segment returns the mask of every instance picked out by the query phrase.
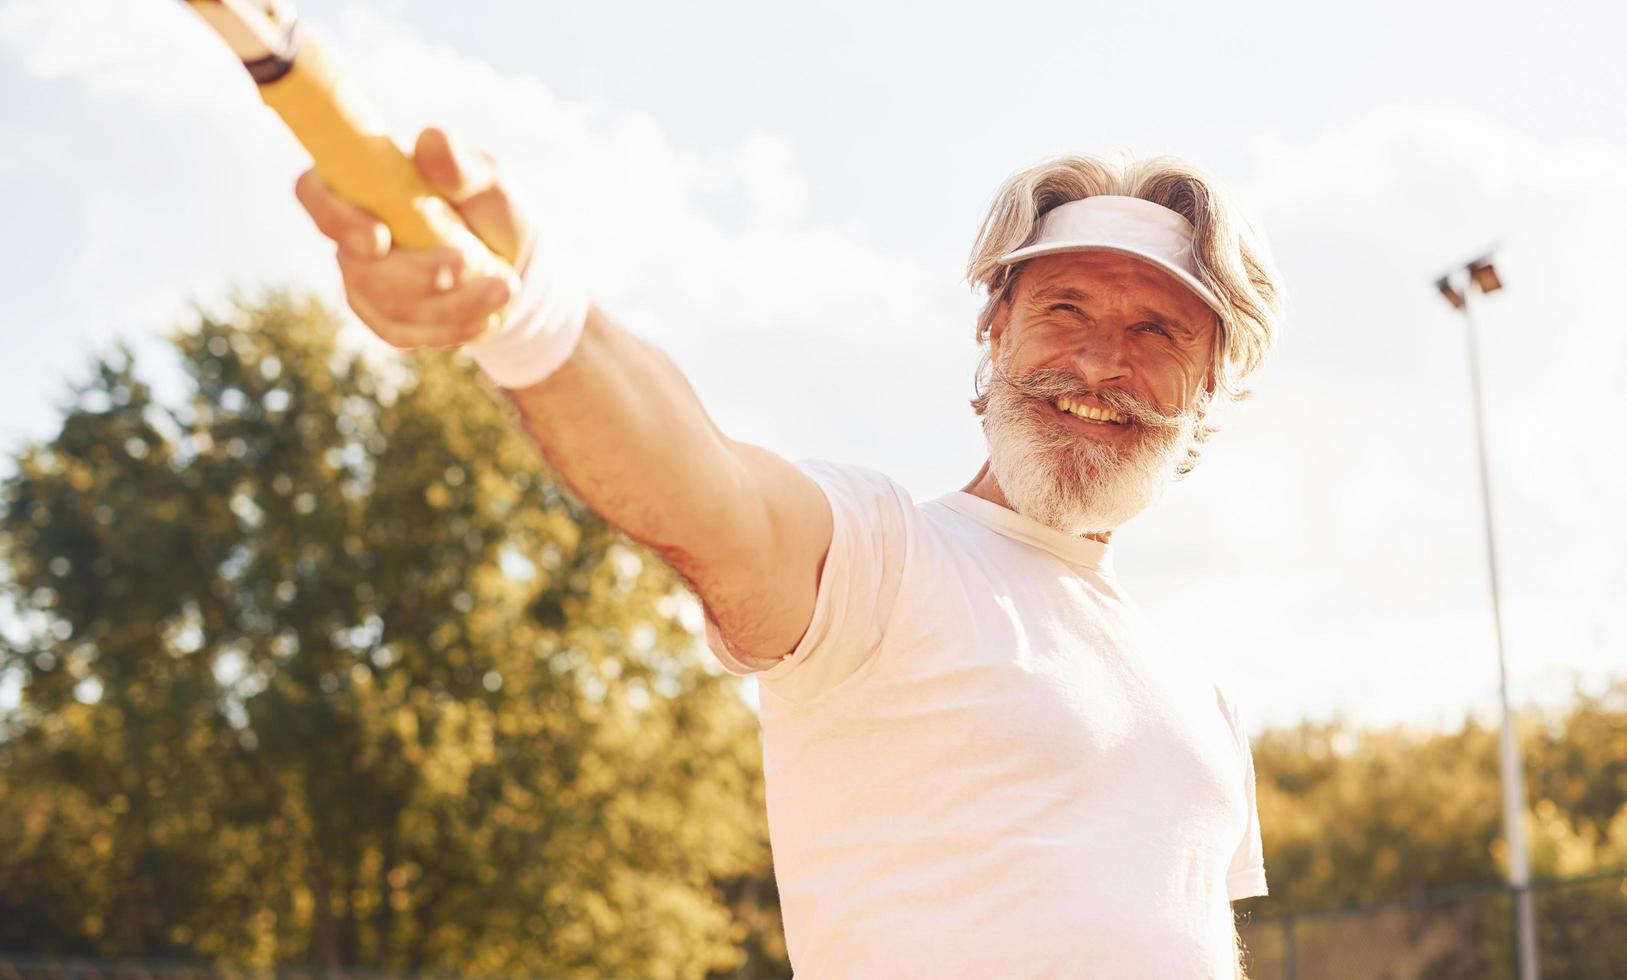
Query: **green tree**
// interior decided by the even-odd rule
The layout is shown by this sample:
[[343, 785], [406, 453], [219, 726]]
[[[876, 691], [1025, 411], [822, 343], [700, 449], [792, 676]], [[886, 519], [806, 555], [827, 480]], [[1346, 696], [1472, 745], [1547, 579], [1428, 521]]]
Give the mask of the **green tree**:
[[[1253, 741], [1262, 834], [1272, 895], [1249, 904], [1258, 916], [1278, 916], [1468, 891], [1455, 901], [1432, 900], [1410, 912], [1397, 908], [1300, 919], [1298, 930], [1299, 964], [1315, 977], [1376, 975], [1478, 978], [1512, 976], [1511, 901], [1497, 891], [1506, 880], [1507, 850], [1503, 838], [1498, 731], [1469, 720], [1456, 732], [1415, 731], [1404, 728], [1359, 732], [1335, 722], [1308, 723], [1259, 735]], [[1625, 875], [1590, 884], [1544, 888], [1535, 893], [1545, 977], [1627, 976], [1627, 687], [1623, 679], [1601, 696], [1577, 695], [1570, 706], [1546, 718], [1526, 711], [1519, 727], [1528, 791], [1532, 874], [1538, 879], [1571, 878], [1618, 869]], [[1259, 941], [1275, 945], [1269, 929]]]
[[777, 911], [758, 885], [770, 876], [755, 718], [695, 638], [695, 603], [676, 575], [567, 494], [458, 355], [424, 355], [384, 371], [338, 348], [335, 316], [312, 300], [275, 292], [173, 335], [187, 381], [186, 405], [160, 404], [124, 350], [78, 391], [56, 438], [24, 449], [0, 492], [0, 571], [20, 625], [0, 664], [22, 680], [23, 699], [0, 740], [0, 949], [445, 972], [694, 976], [737, 968], [751, 948], [750, 972], [783, 972]]

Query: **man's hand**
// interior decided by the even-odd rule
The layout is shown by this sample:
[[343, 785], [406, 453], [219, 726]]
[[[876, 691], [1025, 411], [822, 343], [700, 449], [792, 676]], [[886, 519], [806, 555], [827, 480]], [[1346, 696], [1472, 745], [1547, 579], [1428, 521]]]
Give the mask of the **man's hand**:
[[[457, 347], [478, 338], [519, 289], [517, 277], [500, 278], [472, 273], [471, 257], [449, 245], [421, 251], [393, 248], [389, 229], [372, 215], [341, 200], [313, 169], [304, 173], [295, 184], [296, 195], [321, 231], [336, 243], [338, 260], [351, 309], [385, 342], [398, 349]], [[530, 226], [501, 183], [492, 157], [456, 148], [441, 130], [430, 128], [419, 134], [413, 161], [427, 183], [450, 202], [472, 231], [497, 255], [519, 270], [524, 269], [534, 242]]]

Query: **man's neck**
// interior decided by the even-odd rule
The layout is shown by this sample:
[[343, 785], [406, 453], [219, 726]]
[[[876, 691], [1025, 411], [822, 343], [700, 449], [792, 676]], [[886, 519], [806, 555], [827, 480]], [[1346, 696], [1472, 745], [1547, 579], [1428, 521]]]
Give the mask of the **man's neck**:
[[[1011, 511], [1016, 512], [1001, 490], [988, 462], [986, 460], [980, 470], [965, 487], [960, 489], [965, 492], [989, 501]], [[1107, 544], [1112, 532], [1108, 532], [1088, 533], [1081, 536], [1085, 538]]]

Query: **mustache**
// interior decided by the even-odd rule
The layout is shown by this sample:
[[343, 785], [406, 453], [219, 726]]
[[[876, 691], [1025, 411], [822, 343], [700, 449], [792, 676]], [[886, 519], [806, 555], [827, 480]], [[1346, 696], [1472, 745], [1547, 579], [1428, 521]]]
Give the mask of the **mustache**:
[[994, 375], [1018, 394], [1049, 402], [1066, 395], [1080, 400], [1087, 397], [1124, 416], [1134, 423], [1150, 429], [1163, 430], [1178, 428], [1184, 424], [1201, 418], [1202, 398], [1193, 408], [1171, 414], [1163, 413], [1150, 399], [1122, 388], [1112, 387], [1092, 387], [1081, 384], [1076, 376], [1062, 369], [1036, 369], [1017, 378], [996, 367]]

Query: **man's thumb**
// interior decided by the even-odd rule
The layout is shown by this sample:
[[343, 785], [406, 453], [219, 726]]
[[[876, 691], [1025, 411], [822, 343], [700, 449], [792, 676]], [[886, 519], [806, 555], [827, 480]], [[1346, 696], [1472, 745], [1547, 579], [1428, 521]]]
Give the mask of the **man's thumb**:
[[455, 204], [460, 204], [472, 197], [490, 189], [495, 181], [495, 166], [489, 158], [455, 147], [445, 132], [436, 128], [426, 128], [418, 137], [414, 157], [419, 172], [435, 191]]
[[517, 267], [525, 259], [521, 253], [529, 239], [529, 231], [524, 216], [519, 214], [505, 189], [499, 185], [497, 163], [489, 155], [456, 147], [446, 133], [436, 128], [426, 128], [418, 137], [414, 153], [415, 165], [429, 186], [453, 205], [468, 225], [490, 250]]

